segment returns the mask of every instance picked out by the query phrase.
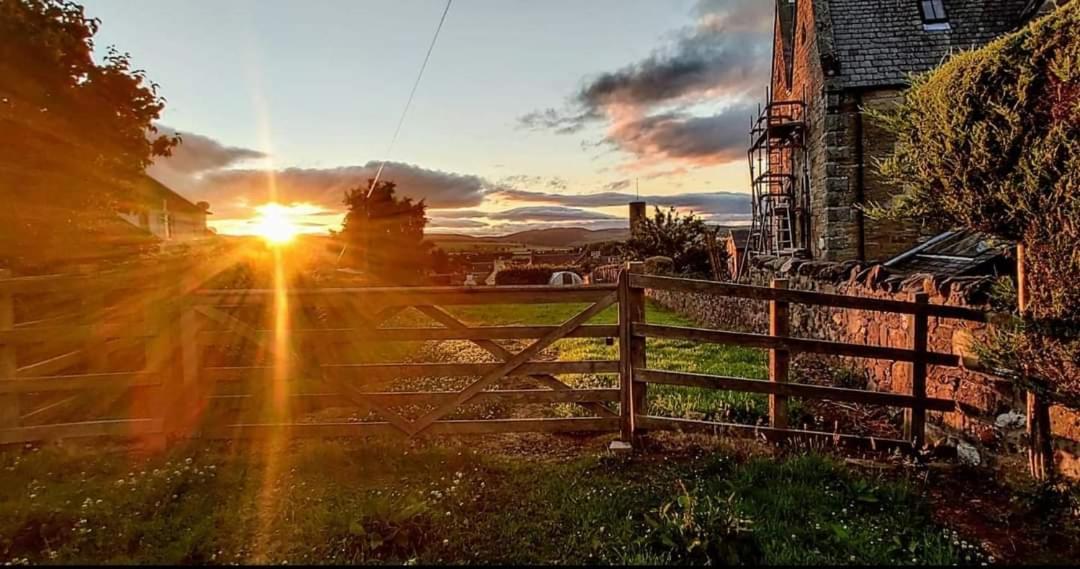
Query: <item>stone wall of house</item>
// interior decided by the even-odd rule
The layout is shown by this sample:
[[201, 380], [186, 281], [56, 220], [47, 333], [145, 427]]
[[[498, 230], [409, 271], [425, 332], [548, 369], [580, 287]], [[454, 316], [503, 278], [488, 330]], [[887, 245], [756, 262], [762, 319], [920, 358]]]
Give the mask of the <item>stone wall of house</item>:
[[[844, 89], [840, 83], [836, 63], [822, 58], [822, 53], [830, 53], [831, 21], [828, 2], [797, 2], [792, 41], [792, 68], [789, 81], [779, 23], [775, 29], [773, 72], [771, 84], [773, 100], [803, 100], [807, 105], [806, 114], [807, 128], [806, 139], [810, 194], [810, 235], [808, 240], [813, 258], [830, 261], [861, 258], [882, 261], [915, 245], [919, 232], [907, 224], [867, 219], [857, 205], [864, 203], [887, 203], [896, 189], [878, 175], [874, 160], [889, 156], [895, 139], [867, 115], [867, 111], [888, 110], [901, 99], [901, 86], [872, 89]], [[803, 172], [803, 164], [796, 162], [793, 172]]]
[[[910, 300], [915, 292], [928, 292], [931, 303], [986, 309], [992, 278], [984, 277], [935, 278], [930, 275], [895, 276], [882, 266], [849, 261], [841, 263], [757, 257], [746, 269], [751, 284], [767, 287], [774, 278], [788, 278], [789, 288], [884, 299]], [[932, 422], [988, 448], [1017, 448], [1023, 444], [1023, 409], [1011, 386], [985, 374], [965, 369], [930, 366], [926, 388], [929, 396], [955, 399], [967, 405], [972, 412], [928, 413]], [[798, 337], [903, 348], [913, 346], [907, 316], [870, 311], [791, 305], [791, 334]], [[710, 328], [762, 333], [768, 332], [768, 307], [766, 302], [698, 294], [650, 290], [646, 294], [655, 301]], [[1080, 479], [1080, 413], [1055, 406], [1051, 410], [1058, 469], [1072, 477]], [[910, 363], [855, 358], [836, 358], [838, 365], [864, 370], [869, 388], [910, 394]], [[949, 319], [930, 318], [929, 348], [935, 352], [955, 353], [954, 345], [965, 336], [985, 338], [986, 324]]]
[[[887, 204], [899, 189], [881, 176], [875, 162], [886, 158], [892, 153], [896, 137], [882, 126], [878, 121], [867, 115], [867, 111], [874, 112], [890, 112], [903, 100], [902, 92], [896, 89], [866, 90], [851, 96], [856, 99], [854, 103], [861, 114], [861, 133], [863, 144], [863, 167], [861, 173], [863, 184], [863, 203]], [[862, 220], [865, 259], [869, 262], [877, 261], [882, 262], [913, 247], [918, 242], [932, 236], [921, 232], [915, 224], [885, 220], [877, 220], [864, 216]]]
[[823, 60], [822, 54], [829, 52], [830, 30], [826, 28], [832, 20], [826, 15], [815, 15], [816, 11], [828, 11], [828, 2], [797, 2], [793, 28], [791, 72], [789, 82], [779, 23], [776, 27], [772, 84], [772, 100], [803, 100], [806, 104], [806, 158], [808, 167], [796, 158], [792, 171], [797, 173], [808, 172], [810, 188], [810, 234], [806, 240], [815, 259], [837, 260], [857, 257], [858, 218], [861, 214], [855, 207], [856, 144], [853, 115], [858, 112], [851, 94], [842, 89], [833, 62]]

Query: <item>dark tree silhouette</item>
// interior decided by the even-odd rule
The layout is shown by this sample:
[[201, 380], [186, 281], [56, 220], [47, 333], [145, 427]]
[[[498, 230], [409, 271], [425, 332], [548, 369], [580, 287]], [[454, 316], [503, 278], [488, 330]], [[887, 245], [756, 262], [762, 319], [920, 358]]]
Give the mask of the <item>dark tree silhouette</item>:
[[711, 235], [704, 221], [693, 214], [681, 215], [673, 208], [664, 211], [656, 206], [653, 217], [644, 219], [639, 229], [639, 234], [627, 242], [627, 247], [636, 258], [643, 259], [654, 256], [664, 256], [672, 259], [675, 271], [681, 274], [691, 276], [709, 276], [711, 272], [706, 240]]
[[132, 70], [128, 55], [110, 48], [100, 64], [93, 60], [93, 38], [100, 22], [85, 17], [82, 6], [63, 0], [0, 0], [0, 200], [0, 257], [10, 264], [31, 265], [77, 256], [80, 249], [103, 245], [92, 237], [115, 222], [114, 208], [155, 156], [166, 155], [178, 139], [157, 135], [153, 125], [164, 107], [164, 100], [141, 70]]
[[347, 265], [364, 270], [376, 279], [392, 283], [409, 284], [419, 281], [432, 263], [432, 245], [422, 239], [427, 219], [425, 215], [426, 206], [423, 200], [414, 203], [409, 197], [396, 198], [396, 184], [390, 181], [382, 181], [368, 194], [374, 180], [369, 180], [368, 185], [347, 191], [344, 202], [348, 210], [340, 236], [347, 246]]

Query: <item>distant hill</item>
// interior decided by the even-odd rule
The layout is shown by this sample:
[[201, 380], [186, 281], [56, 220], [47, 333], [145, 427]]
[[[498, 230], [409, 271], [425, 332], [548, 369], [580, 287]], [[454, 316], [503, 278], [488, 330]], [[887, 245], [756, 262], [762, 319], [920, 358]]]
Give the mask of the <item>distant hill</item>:
[[[629, 228], [621, 228], [591, 230], [577, 227], [530, 230], [496, 236], [475, 236], [463, 234], [439, 233], [426, 234], [426, 239], [446, 249], [484, 249], [498, 246], [503, 247], [518, 247], [573, 248], [604, 241], [626, 241], [629, 237]], [[722, 237], [734, 229], [749, 229], [745, 225], [708, 224], [711, 229], [718, 230]]]
[[529, 230], [498, 236], [474, 236], [459, 234], [442, 234], [434, 233], [426, 235], [427, 239], [437, 245], [441, 243], [467, 245], [501, 244], [533, 247], [572, 248], [603, 241], [624, 240], [629, 237], [629, 228], [619, 228], [596, 230], [574, 227]]

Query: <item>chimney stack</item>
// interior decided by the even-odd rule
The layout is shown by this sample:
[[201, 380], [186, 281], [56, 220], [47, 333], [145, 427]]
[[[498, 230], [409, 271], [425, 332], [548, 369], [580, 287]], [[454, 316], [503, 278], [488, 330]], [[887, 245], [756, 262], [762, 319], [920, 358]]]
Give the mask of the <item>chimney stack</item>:
[[634, 201], [629, 203], [629, 221], [631, 238], [637, 237], [639, 234], [640, 228], [646, 217], [646, 202], [642, 201]]

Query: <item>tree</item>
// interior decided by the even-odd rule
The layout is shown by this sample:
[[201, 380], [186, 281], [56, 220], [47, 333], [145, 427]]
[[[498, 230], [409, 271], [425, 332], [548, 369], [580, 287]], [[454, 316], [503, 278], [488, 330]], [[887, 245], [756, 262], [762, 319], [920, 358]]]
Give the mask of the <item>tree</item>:
[[380, 181], [376, 187], [369, 192], [375, 180], [369, 180], [367, 186], [354, 188], [347, 192], [344, 201], [348, 210], [340, 236], [346, 243], [349, 261], [352, 266], [365, 269], [369, 274], [383, 281], [395, 283], [412, 283], [418, 281], [432, 264], [431, 244], [423, 240], [423, 232], [426, 225], [426, 206], [423, 200], [415, 203], [408, 197], [396, 198], [396, 184], [390, 181]]
[[5, 207], [0, 208], [0, 257], [15, 265], [34, 265], [62, 259], [101, 242], [89, 237], [115, 219], [114, 207], [156, 156], [167, 155], [179, 138], [158, 136], [153, 124], [164, 108], [164, 100], [142, 70], [132, 70], [129, 56], [110, 48], [100, 64], [93, 61], [93, 38], [100, 22], [85, 17], [82, 6], [63, 0], [0, 0], [0, 193]]
[[635, 257], [642, 259], [655, 256], [663, 256], [671, 258], [676, 272], [683, 275], [704, 277], [710, 275], [711, 271], [706, 241], [711, 235], [704, 221], [692, 213], [681, 215], [673, 207], [665, 211], [656, 206], [653, 217], [644, 219], [639, 228], [639, 233], [627, 242], [627, 247]]
[[900, 185], [903, 191], [888, 208], [877, 209], [876, 214], [935, 222], [947, 226], [968, 228], [1024, 243], [1028, 251], [1026, 267], [1030, 283], [1029, 307], [1022, 330], [996, 346], [1000, 362], [1045, 380], [1047, 385], [1031, 385], [1080, 401], [1080, 248], [1080, 86], [1080, 2], [1067, 2], [1050, 15], [978, 50], [956, 54], [938, 69], [916, 79], [903, 104], [895, 112], [880, 117], [898, 138], [894, 154], [882, 164], [882, 171]]

